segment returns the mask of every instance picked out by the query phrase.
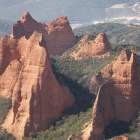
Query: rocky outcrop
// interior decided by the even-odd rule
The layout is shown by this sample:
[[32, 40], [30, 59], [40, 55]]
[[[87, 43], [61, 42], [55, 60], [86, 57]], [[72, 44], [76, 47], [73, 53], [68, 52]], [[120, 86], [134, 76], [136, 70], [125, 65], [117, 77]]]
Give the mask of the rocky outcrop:
[[15, 39], [5, 36], [0, 40], [0, 68], [1, 72], [0, 85], [0, 95], [7, 97], [12, 97], [12, 107], [2, 125], [2, 127], [19, 139], [25, 136], [28, 136], [31, 131], [37, 132], [48, 128], [51, 123], [62, 114], [63, 110], [68, 107], [73, 105], [75, 100], [73, 95], [65, 85], [60, 85], [57, 81], [54, 75], [50, 64], [49, 57], [46, 44], [44, 37], [40, 33], [34, 32], [28, 40], [24, 37], [19, 39]]
[[129, 121], [136, 118], [140, 107], [139, 98], [140, 100], [139, 87], [139, 79], [138, 72], [136, 66], [136, 62], [134, 54], [132, 52], [129, 62], [125, 64], [121, 70], [117, 73], [115, 74], [103, 84], [100, 88], [97, 96], [96, 99], [93, 110], [93, 119], [92, 128], [90, 134], [89, 140], [101, 140], [103, 137], [103, 133], [105, 126], [107, 126], [112, 118], [115, 118], [119, 120], [125, 121]]
[[[140, 62], [138, 58], [136, 59], [134, 55], [134, 54], [127, 50], [124, 50], [119, 56], [118, 58], [110, 63], [104, 68], [101, 71], [101, 73], [93, 77], [91, 82], [93, 83], [94, 81], [93, 89], [97, 88], [97, 91], [99, 87], [99, 91], [96, 100], [94, 104], [93, 115], [93, 121], [83, 130], [83, 134], [81, 137], [82, 140], [100, 140], [104, 139], [104, 137], [103, 133], [104, 129], [109, 123], [111, 119], [115, 118], [119, 120], [125, 121], [129, 121], [136, 118], [139, 110], [140, 109], [140, 105], [139, 100], [140, 100], [139, 87], [139, 77], [138, 73], [139, 63]], [[127, 140], [127, 138], [123, 136], [122, 136], [115, 139], [116, 140], [122, 139]]]
[[[131, 53], [129, 50], [125, 50], [118, 56], [117, 60], [115, 60], [110, 63], [106, 66], [100, 71], [100, 75], [98, 74], [97, 74], [93, 76], [91, 81], [90, 84], [90, 90], [91, 92], [94, 91], [98, 92], [99, 89], [102, 84], [111, 77], [112, 77], [113, 74], [117, 74], [122, 68], [130, 59]], [[138, 62], [137, 60], [137, 65], [138, 63], [139, 62], [140, 62], [139, 60]], [[138, 70], [138, 65], [137, 68]]]
[[91, 81], [90, 82], [90, 91], [92, 92], [96, 92], [97, 93], [101, 85], [113, 75], [113, 73], [112, 68], [115, 62], [116, 61], [113, 61], [110, 63], [101, 70], [100, 73], [98, 73], [92, 77]]
[[115, 74], [119, 72], [126, 63], [128, 63], [128, 61], [129, 61], [131, 56], [131, 52], [129, 50], [126, 50], [122, 51], [122, 53], [118, 56], [117, 60], [114, 64], [112, 68], [113, 74]]
[[[92, 40], [82, 43], [81, 46], [82, 47], [78, 47], [78, 51], [74, 51], [71, 55], [71, 57], [74, 57], [77, 61], [77, 59], [81, 59], [82, 57], [95, 56], [100, 56], [105, 54], [111, 50], [112, 48], [109, 42], [105, 33], [101, 33], [94, 39], [96, 40]], [[79, 41], [82, 42], [83, 42], [84, 41]]]
[[24, 36], [28, 39], [33, 33], [36, 29], [37, 32], [42, 33], [47, 44], [48, 50], [49, 55], [53, 55], [54, 56], [63, 54], [66, 50], [72, 46], [77, 40], [73, 33], [69, 23], [66, 16], [62, 16], [52, 21], [48, 24], [48, 26], [44, 23], [39, 23], [31, 17], [31, 15], [27, 12], [25, 13], [24, 13], [19, 21], [13, 25], [12, 32], [12, 38], [17, 39], [18, 39]]

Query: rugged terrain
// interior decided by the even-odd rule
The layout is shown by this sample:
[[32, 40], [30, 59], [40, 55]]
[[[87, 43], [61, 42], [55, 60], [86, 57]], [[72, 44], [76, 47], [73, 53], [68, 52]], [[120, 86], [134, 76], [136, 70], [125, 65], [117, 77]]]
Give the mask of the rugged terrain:
[[[122, 51], [118, 58], [110, 63], [102, 69], [100, 71], [98, 74], [93, 76], [90, 83], [90, 90], [93, 91], [97, 91], [97, 93], [99, 89], [102, 84], [111, 77], [112, 77], [113, 74], [117, 74], [122, 68], [130, 59], [131, 52], [129, 50], [125, 50], [123, 51]], [[139, 66], [140, 60], [138, 57], [136, 60], [137, 68], [139, 76], [140, 78], [140, 68]]]
[[[140, 107], [139, 101], [140, 97], [139, 92], [140, 91], [139, 84], [138, 66], [136, 62], [136, 59], [133, 53], [128, 52], [130, 51], [125, 50], [118, 57], [116, 62], [114, 62], [114, 66], [113, 71], [114, 69], [114, 75], [113, 73], [110, 79], [108, 76], [108, 80], [106, 79], [104, 83], [101, 86], [98, 92], [95, 103], [93, 109], [93, 115], [92, 113], [93, 118], [92, 122], [90, 121], [82, 132], [82, 136], [70, 136], [68, 140], [72, 139], [73, 140], [88, 140], [86, 139], [93, 140], [100, 140], [104, 138], [103, 132], [105, 134], [104, 130], [106, 126], [110, 123], [111, 120], [115, 118], [115, 119], [120, 120], [125, 122], [129, 122], [129, 121], [137, 118]], [[121, 137], [114, 139], [128, 139], [125, 137]]]
[[[109, 42], [105, 33], [101, 33], [97, 36], [88, 34], [86, 35], [77, 37], [78, 43], [75, 44], [65, 52], [62, 56], [50, 57], [47, 48], [52, 40], [55, 39], [61, 42], [58, 46], [53, 42], [57, 49], [63, 44], [64, 39], [61, 40], [61, 34], [70, 33], [75, 38], [69, 25], [67, 17], [63, 16], [50, 22], [48, 26], [43, 23], [39, 23], [31, 17], [30, 13], [25, 13], [13, 26], [12, 34], [9, 36], [4, 36], [0, 41], [0, 96], [1, 104], [7, 104], [7, 112], [9, 111], [6, 117], [3, 117], [4, 121], [0, 118], [3, 127], [17, 138], [28, 136], [23, 139], [41, 139], [58, 140], [75, 139], [79, 140], [95, 139], [99, 140], [102, 138], [112, 138], [116, 140], [122, 139], [126, 140], [131, 134], [136, 137], [138, 132], [139, 123], [138, 112], [140, 108], [139, 101], [139, 75], [140, 71], [139, 50], [139, 46], [114, 44]], [[2, 134], [3, 139], [10, 136], [4, 130]], [[11, 109], [7, 102], [11, 103], [8, 98], [12, 98], [12, 102]], [[114, 136], [121, 136], [115, 139]], [[94, 99], [97, 94], [96, 100]], [[131, 121], [134, 121], [134, 125]]]
[[39, 23], [31, 17], [31, 15], [27, 12], [25, 13], [24, 13], [19, 21], [13, 25], [11, 37], [15, 39], [18, 39], [24, 36], [28, 39], [33, 33], [35, 31], [39, 31], [37, 32], [42, 33], [47, 44], [48, 51], [49, 55], [54, 55], [52, 56], [60, 55], [63, 53], [75, 43], [76, 43], [77, 40], [73, 33], [69, 23], [66, 16], [62, 16], [52, 21], [48, 24], [48, 26], [44, 23]]
[[[130, 117], [131, 119], [127, 120], [123, 119], [119, 119], [123, 116], [124, 117], [123, 113], [118, 114], [120, 113], [109, 113], [112, 114], [116, 114], [117, 116], [117, 120], [122, 120], [124, 121], [118, 123], [120, 124], [127, 123], [129, 122], [126, 122], [133, 119], [132, 118], [137, 118], [137, 115], [135, 117], [135, 108], [136, 110], [136, 115], [137, 113], [138, 115], [139, 107], [139, 103], [137, 102], [139, 98], [139, 59], [137, 55], [135, 59], [134, 54], [131, 54], [130, 49], [133, 53], [137, 49], [135, 46], [131, 47], [131, 45], [123, 45], [121, 46], [112, 44], [112, 51], [110, 51], [110, 55], [102, 58], [93, 56], [91, 57], [82, 57], [82, 59], [76, 60], [70, 57], [73, 52], [78, 52], [78, 48], [83, 46], [82, 44], [87, 43], [87, 45], [90, 37], [92, 41], [96, 38], [95, 37], [91, 38], [89, 35], [85, 35], [80, 41], [77, 45], [67, 51], [62, 57], [57, 59], [55, 64], [58, 69], [56, 70], [70, 77], [78, 80], [78, 82], [84, 86], [88, 83], [88, 89], [89, 87], [89, 82], [91, 82], [92, 87], [93, 85], [93, 81], [96, 80], [96, 84], [97, 92], [100, 87], [105, 86], [101, 85], [105, 82], [111, 81], [106, 88], [108, 90], [107, 93], [114, 93], [113, 95], [116, 95], [121, 92], [122, 96], [122, 98], [120, 95], [121, 101], [117, 100], [119, 97], [114, 97], [117, 98], [113, 103], [117, 103], [116, 107], [125, 104], [123, 100], [125, 94], [127, 94], [126, 101], [130, 106], [130, 103], [133, 107], [133, 101], [135, 102], [136, 100], [135, 106], [137, 103], [137, 107], [134, 107], [134, 109], [129, 109], [131, 110], [127, 116], [127, 117], [132, 115], [134, 117]], [[82, 139], [78, 136], [82, 133], [86, 131], [86, 128], [85, 131], [82, 131], [76, 135], [68, 137], [70, 138], [68, 139]], [[91, 122], [88, 128], [87, 126], [88, 133], [87, 131], [86, 134], [89, 137], [92, 126]], [[93, 73], [92, 68], [97, 68], [98, 66], [98, 74], [97, 71]], [[117, 79], [119, 80], [118, 75], [122, 76], [122, 80], [123, 78], [125, 80], [117, 81]], [[83, 67], [89, 68], [84, 72], [86, 73], [81, 73], [84, 70]], [[101, 66], [103, 63], [107, 65], [103, 69]], [[102, 97], [104, 101], [104, 93], [105, 95], [104, 91], [101, 96], [96, 96]], [[73, 76], [75, 71], [77, 72], [77, 77]], [[71, 71], [69, 74], [67, 73], [69, 70], [68, 66], [70, 67]], [[103, 106], [103, 107], [106, 106], [108, 101], [107, 100]], [[63, 68], [62, 70], [60, 64], [63, 63]], [[95, 89], [91, 92], [96, 94]], [[126, 124], [127, 130], [126, 132], [129, 132], [128, 127]], [[136, 93], [136, 96], [134, 95], [132, 97], [132, 93]], [[110, 97], [106, 96], [109, 101]], [[78, 77], [79, 73], [80, 73], [82, 74]], [[119, 109], [117, 109], [117, 111], [122, 111]], [[124, 110], [128, 111], [128, 108]], [[118, 134], [124, 134], [119, 132]], [[109, 137], [106, 135], [105, 133], [105, 137]], [[77, 71], [76, 70], [79, 69], [79, 72]], [[135, 99], [132, 99], [133, 97], [134, 96]], [[97, 118], [95, 122], [98, 120]], [[113, 117], [110, 118], [114, 118], [114, 115]], [[115, 57], [118, 56], [118, 58]], [[102, 100], [101, 103], [103, 103]], [[85, 134], [84, 137], [86, 137]], [[66, 69], [64, 68], [67, 67]], [[125, 74], [122, 73], [124, 72]], [[90, 78], [91, 75], [91, 80]], [[115, 89], [117, 88], [118, 90]], [[103, 109], [98, 109], [101, 110]], [[106, 130], [105, 126], [104, 127]], [[120, 129], [122, 128], [117, 128]]]
[[0, 58], [0, 68], [1, 72], [0, 85], [0, 95], [6, 97], [12, 97], [12, 107], [2, 125], [3, 129], [4, 128], [9, 132], [13, 134], [17, 138], [21, 138], [25, 136], [29, 136], [30, 131], [37, 132], [48, 128], [51, 123], [59, 117], [60, 117], [64, 109], [68, 107], [73, 105], [75, 100], [72, 94], [69, 90], [65, 85], [60, 85], [57, 81], [52, 71], [47, 50], [47, 46], [44, 38], [41, 33], [34, 32], [31, 37], [27, 40], [25, 36], [19, 39], [14, 39], [5, 35], [0, 41], [0, 51], [1, 49]]
[[93, 110], [93, 121], [90, 139], [97, 139], [101, 140], [103, 136], [102, 136], [105, 126], [107, 126], [110, 120], [114, 118], [124, 121], [129, 121], [137, 118], [140, 107], [139, 101], [140, 97], [139, 92], [139, 79], [138, 72], [137, 70], [135, 57], [133, 53], [132, 52], [129, 62], [125, 64], [122, 67], [120, 71], [119, 71], [106, 81], [103, 84], [100, 88], [97, 96], [96, 99]]
[[92, 41], [85, 42], [87, 39], [87, 35], [86, 35], [84, 40], [83, 38], [78, 42], [80, 42], [77, 48], [76, 47], [77, 51], [74, 51], [71, 55], [71, 57], [75, 58], [77, 60], [82, 58], [83, 57], [85, 58], [91, 56], [91, 57], [94, 56], [100, 56], [107, 55], [107, 54], [112, 48], [107, 38], [105, 33], [101, 33], [94, 39], [96, 40], [90, 40]]

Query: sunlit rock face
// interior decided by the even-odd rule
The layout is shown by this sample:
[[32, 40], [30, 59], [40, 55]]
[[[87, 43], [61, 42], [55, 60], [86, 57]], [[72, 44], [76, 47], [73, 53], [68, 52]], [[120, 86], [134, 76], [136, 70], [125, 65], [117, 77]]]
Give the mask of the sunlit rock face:
[[73, 52], [71, 55], [71, 57], [73, 57], [77, 60], [82, 58], [83, 57], [85, 58], [89, 56], [100, 56], [105, 54], [111, 50], [112, 50], [112, 48], [105, 33], [101, 33], [94, 39], [96, 40], [93, 40], [87, 41], [87, 36], [85, 36], [85, 40], [83, 37], [80, 41], [79, 45], [78, 50]]
[[49, 55], [51, 55], [55, 56], [63, 54], [68, 48], [72, 47], [72, 46], [77, 40], [73, 33], [70, 25], [68, 20], [66, 16], [61, 16], [58, 18], [52, 21], [48, 24], [48, 26], [44, 23], [39, 22], [39, 23], [31, 17], [31, 15], [27, 12], [25, 13], [24, 13], [19, 21], [13, 25], [12, 32], [12, 38], [17, 39], [18, 39], [24, 36], [28, 39], [33, 33], [35, 30], [40, 33], [42, 33], [47, 44], [48, 51]]
[[[124, 50], [124, 52], [123, 50], [119, 56], [118, 56], [117, 60], [115, 60], [111, 62], [106, 66], [102, 69], [100, 70], [100, 74], [97, 75], [97, 74], [92, 77], [90, 84], [90, 91], [94, 91], [98, 92], [99, 89], [102, 84], [111, 77], [112, 77], [113, 74], [117, 74], [130, 59], [131, 53], [129, 50]], [[137, 68], [139, 71], [140, 67], [138, 67], [138, 63], [140, 63], [140, 60], [137, 59]]]
[[103, 137], [103, 133], [104, 129], [109, 123], [112, 118], [115, 118], [119, 120], [125, 121], [129, 121], [136, 118], [138, 114], [140, 107], [139, 98], [140, 100], [139, 85], [139, 77], [136, 65], [136, 62], [134, 54], [132, 52], [130, 60], [122, 67], [122, 69], [115, 74], [105, 82], [104, 83], [100, 88], [94, 105], [93, 112], [93, 121], [90, 134], [89, 140], [101, 140]]
[[60, 117], [64, 109], [68, 107], [73, 105], [75, 101], [74, 97], [67, 87], [64, 85], [60, 85], [56, 79], [52, 71], [51, 65], [49, 59], [46, 42], [42, 34], [35, 32], [26, 40], [25, 36], [18, 39], [14, 39], [5, 35], [1, 40], [0, 38], [0, 70], [1, 74], [0, 81], [0, 95], [6, 97], [12, 97], [12, 107], [2, 125], [7, 131], [13, 134], [16, 138], [20, 139], [25, 136], [29, 136], [29, 132], [38, 132], [45, 129], [49, 127], [49, 125], [59, 117]]

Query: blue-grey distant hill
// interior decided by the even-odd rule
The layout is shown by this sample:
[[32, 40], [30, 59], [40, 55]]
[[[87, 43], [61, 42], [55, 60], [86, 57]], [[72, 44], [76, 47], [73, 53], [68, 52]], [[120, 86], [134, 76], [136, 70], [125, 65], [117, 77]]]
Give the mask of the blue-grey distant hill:
[[117, 4], [124, 4], [128, 3], [130, 6], [135, 4], [135, 3], [140, 1], [138, 0], [51, 0], [53, 1], [47, 0], [0, 0], [0, 19], [12, 21], [16, 21], [20, 19], [21, 15], [27, 11], [38, 21], [49, 23], [52, 20], [60, 16], [64, 15], [68, 16], [68, 20], [72, 23], [74, 24], [79, 23], [87, 23], [104, 19], [111, 16], [120, 14], [119, 11], [120, 11], [125, 14], [129, 13], [129, 10], [132, 14], [132, 12], [130, 9], [126, 8], [121, 10], [117, 8], [117, 9], [107, 9]]
[[5, 35], [10, 35], [12, 32], [12, 25], [15, 23], [8, 21], [4, 20], [0, 20], [0, 38], [1, 38]]
[[98, 23], [100, 24], [86, 26], [84, 27], [74, 29], [73, 31], [76, 36], [81, 36], [85, 34], [92, 34], [97, 35], [103, 32], [105, 32], [110, 42], [115, 43], [123, 44], [127, 44], [140, 45], [140, 25], [134, 25], [130, 24], [130, 25], [115, 23]]
[[[55, 19], [60, 16], [66, 15], [72, 26], [74, 28], [79, 26], [90, 25], [94, 23], [103, 22], [116, 22], [125, 24], [129, 24], [131, 23], [136, 24], [140, 23], [140, 4], [139, 0], [52, 0], [54, 1], [46, 0], [0, 0], [0, 39], [4, 34], [10, 35], [12, 31], [12, 26], [16, 21], [20, 19], [23, 14], [27, 11], [29, 12], [34, 19], [41, 22], [45, 22], [47, 24], [54, 19]], [[119, 41], [116, 41], [113, 39], [114, 43]], [[98, 28], [99, 33], [100, 32], [100, 28]]]

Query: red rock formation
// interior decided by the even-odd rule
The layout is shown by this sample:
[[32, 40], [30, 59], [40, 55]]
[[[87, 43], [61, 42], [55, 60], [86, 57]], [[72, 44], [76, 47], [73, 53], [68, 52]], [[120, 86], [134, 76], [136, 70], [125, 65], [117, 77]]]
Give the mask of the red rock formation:
[[112, 68], [113, 74], [115, 74], [121, 70], [124, 65], [124, 64], [128, 63], [129, 59], [130, 61], [131, 52], [129, 50], [126, 50], [122, 51], [122, 52], [117, 59], [117, 60], [114, 64]]
[[105, 126], [107, 126], [112, 118], [115, 118], [119, 120], [125, 121], [129, 121], [136, 118], [140, 107], [139, 98], [140, 100], [139, 89], [139, 79], [138, 72], [136, 66], [136, 62], [133, 52], [129, 61], [129, 62], [125, 64], [121, 70], [116, 74], [115, 74], [100, 87], [94, 106], [93, 111], [93, 120], [91, 134], [89, 138], [89, 140], [101, 140], [103, 137], [103, 133]]
[[58, 83], [52, 71], [47, 50], [46, 43], [41, 33], [34, 32], [28, 40], [24, 37], [18, 39], [12, 39], [7, 36], [3, 37], [0, 41], [0, 47], [1, 51], [0, 56], [1, 75], [0, 82], [0, 95], [7, 97], [12, 96], [12, 107], [2, 125], [2, 127], [19, 139], [25, 136], [28, 136], [31, 131], [37, 132], [45, 129], [49, 127], [50, 123], [51, 123], [62, 114], [63, 110], [70, 106], [72, 106], [75, 100], [73, 96], [67, 87]]
[[[93, 76], [91, 83], [92, 83], [92, 88], [94, 91], [98, 89], [101, 85], [101, 87], [96, 100], [96, 108], [94, 105], [94, 111], [93, 115], [94, 119], [94, 124], [90, 124], [83, 130], [83, 134], [81, 137], [82, 140], [100, 140], [104, 138], [104, 136], [102, 133], [106, 125], [104, 124], [108, 124], [110, 119], [108, 118], [113, 118], [115, 117], [120, 119], [121, 120], [128, 120], [127, 115], [130, 117], [132, 112], [133, 115], [138, 112], [140, 105], [138, 101], [140, 97], [139, 93], [138, 78], [139, 80], [138, 71], [138, 65], [140, 62], [138, 58], [135, 62], [135, 58], [133, 55], [131, 56], [131, 52], [127, 50], [124, 50], [119, 56], [118, 58], [110, 63], [104, 68], [101, 71], [100, 75]], [[92, 126], [95, 133], [95, 135], [91, 136], [90, 131], [92, 130]], [[122, 139], [122, 138], [127, 140], [127, 138], [123, 136], [119, 137], [114, 140]], [[121, 76], [118, 74], [122, 72]], [[130, 58], [131, 57], [131, 61], [129, 62]], [[109, 111], [107, 112], [102, 112], [104, 111]], [[127, 73], [127, 75], [123, 74]], [[113, 108], [111, 107], [115, 107], [115, 109]], [[134, 111], [131, 110], [136, 110]], [[101, 111], [100, 113], [98, 112]], [[96, 123], [97, 120], [97, 125]]]
[[113, 49], [112, 48], [105, 34], [106, 33], [101, 33], [94, 39], [96, 40], [91, 40], [87, 42], [85, 42], [79, 41], [82, 42], [81, 47], [79, 47], [79, 50], [72, 53], [71, 56], [72, 57], [74, 57], [77, 61], [77, 59], [81, 59], [82, 57], [95, 56], [100, 56], [106, 54], [109, 50]]
[[20, 38], [24, 36], [25, 34], [25, 29], [23, 25], [20, 20], [18, 21], [16, 21], [18, 22], [14, 24], [12, 28], [12, 34], [13, 38], [16, 38], [18, 35], [18, 38]]
[[101, 85], [107, 80], [111, 77], [113, 76], [111, 75], [118, 73], [127, 62], [128, 64], [129, 59], [130, 61], [131, 52], [129, 50], [126, 50], [122, 51], [122, 52], [117, 59], [118, 60], [115, 60], [110, 63], [106, 66], [100, 71], [101, 74], [100, 75], [96, 75], [92, 77], [92, 79], [90, 83], [90, 91], [98, 91]]
[[43, 34], [44, 38], [47, 43], [47, 44], [49, 55], [55, 55], [53, 56], [60, 55], [63, 53], [74, 44], [77, 40], [73, 33], [69, 23], [66, 16], [62, 16], [50, 22], [48, 26], [44, 23], [39, 23], [31, 17], [31, 15], [27, 12], [25, 13], [24, 13], [19, 21], [13, 25], [12, 34], [11, 36], [15, 39], [18, 39], [25, 35], [25, 36], [27, 39], [32, 35], [35, 30]]

